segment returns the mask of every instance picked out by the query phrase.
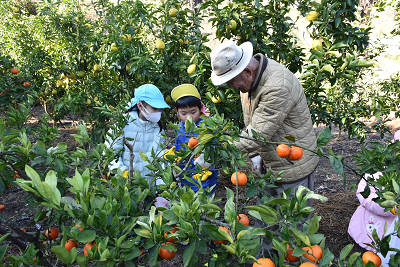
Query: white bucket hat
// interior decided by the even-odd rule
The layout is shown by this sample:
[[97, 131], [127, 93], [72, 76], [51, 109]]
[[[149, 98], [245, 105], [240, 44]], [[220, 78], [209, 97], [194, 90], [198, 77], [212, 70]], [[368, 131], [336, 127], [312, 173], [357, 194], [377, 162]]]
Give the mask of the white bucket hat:
[[211, 60], [211, 65], [213, 70], [211, 75], [211, 79], [214, 85], [220, 85], [227, 82], [232, 79], [238, 75], [246, 68], [249, 63], [253, 53], [253, 46], [251, 42], [245, 42], [238, 47], [233, 41], [229, 40], [214, 48], [210, 54]]

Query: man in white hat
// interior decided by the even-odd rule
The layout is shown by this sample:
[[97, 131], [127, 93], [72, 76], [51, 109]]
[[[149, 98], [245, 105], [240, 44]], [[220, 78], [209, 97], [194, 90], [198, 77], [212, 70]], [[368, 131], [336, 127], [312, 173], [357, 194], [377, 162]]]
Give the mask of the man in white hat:
[[[271, 59], [266, 58], [263, 54], [257, 54], [253, 56], [253, 46], [249, 41], [237, 46], [233, 41], [229, 40], [217, 46], [211, 53], [212, 72], [211, 79], [216, 86], [226, 83], [229, 87], [240, 91], [244, 120], [247, 132], [243, 131], [240, 135], [251, 137], [252, 130], [258, 132], [262, 138], [266, 138], [266, 140], [281, 143], [289, 143], [285, 136], [294, 136], [296, 144], [311, 149], [316, 149], [317, 141], [303, 88], [297, 77], [284, 66]], [[284, 190], [290, 187], [295, 188], [301, 185], [313, 190], [315, 174], [315, 170], [319, 162], [319, 158], [308, 151], [304, 151], [303, 157], [296, 161], [292, 161], [287, 158], [280, 158], [276, 152], [276, 145], [264, 144], [243, 138], [235, 145], [244, 153], [259, 153], [252, 160], [256, 168], [260, 170], [262, 158], [266, 167], [271, 169], [276, 173], [283, 171], [282, 182], [278, 184], [279, 188], [266, 188], [267, 193], [278, 198]]]

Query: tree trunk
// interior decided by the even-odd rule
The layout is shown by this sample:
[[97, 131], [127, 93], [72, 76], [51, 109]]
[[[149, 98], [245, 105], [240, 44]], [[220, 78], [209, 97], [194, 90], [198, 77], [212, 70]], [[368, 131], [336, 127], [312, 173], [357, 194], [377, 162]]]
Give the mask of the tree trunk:
[[368, 24], [370, 19], [370, 10], [372, 6], [375, 2], [374, 0], [359, 0], [359, 5], [362, 9], [361, 13], [362, 23]]
[[198, 9], [195, 7], [199, 4], [203, 3], [203, 0], [189, 0], [189, 3], [190, 9], [194, 10], [195, 13], [198, 13]]

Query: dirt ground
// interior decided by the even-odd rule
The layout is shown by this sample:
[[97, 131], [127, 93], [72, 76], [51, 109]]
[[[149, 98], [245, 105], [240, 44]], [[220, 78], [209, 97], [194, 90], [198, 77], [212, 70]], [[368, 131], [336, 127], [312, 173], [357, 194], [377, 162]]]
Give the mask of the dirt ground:
[[[320, 224], [320, 228], [318, 232], [324, 234], [326, 238], [326, 246], [332, 251], [336, 258], [338, 257], [342, 248], [349, 244], [354, 244], [353, 252], [364, 252], [365, 250], [357, 245], [347, 233], [347, 227], [351, 217], [359, 204], [354, 192], [350, 192], [350, 183], [357, 183], [357, 177], [350, 171], [346, 169], [347, 183], [345, 189], [343, 186], [343, 178], [334, 171], [328, 159], [322, 157], [316, 171], [315, 191], [327, 197], [329, 201], [325, 203], [314, 201], [313, 207], [318, 215], [322, 217]], [[0, 212], [14, 222], [20, 228], [24, 228], [29, 232], [34, 232], [36, 227], [33, 222], [33, 218], [36, 210], [30, 211], [26, 203], [25, 198], [28, 194], [19, 188], [12, 187], [6, 190], [0, 198], [0, 204], [5, 204], [6, 208]], [[332, 148], [335, 154], [342, 154], [348, 164], [352, 165], [352, 156], [362, 149], [360, 144], [356, 138], [348, 139], [346, 133], [342, 133], [340, 137], [337, 129], [333, 126], [332, 133], [332, 140], [324, 149]], [[71, 134], [76, 132], [76, 123], [72, 120], [66, 120], [63, 125], [59, 124], [59, 132], [61, 136], [55, 143], [66, 142], [69, 147], [74, 147], [76, 143]], [[160, 266], [183, 266], [183, 253], [185, 246], [178, 244], [178, 254], [171, 260], [162, 262]], [[224, 205], [226, 200], [225, 186], [234, 190], [234, 186], [226, 179], [220, 178], [218, 187], [215, 196], [223, 199], [221, 204]], [[33, 109], [33, 115], [29, 121], [29, 126], [34, 127], [43, 112], [42, 106], [38, 106]], [[394, 132], [400, 128], [400, 119], [393, 118], [392, 122], [387, 125], [391, 128], [392, 134], [385, 135], [385, 138], [392, 138]], [[368, 133], [364, 146], [373, 141], [381, 141], [380, 136], [374, 132]], [[4, 241], [10, 244], [6, 255], [20, 255], [18, 247], [9, 241]], [[243, 201], [243, 206], [255, 204], [255, 199], [246, 200], [244, 190], [242, 189], [239, 196]], [[326, 127], [315, 127], [315, 131], [317, 135]], [[5, 228], [4, 224], [0, 224], [0, 229], [10, 231]], [[367, 121], [367, 125], [372, 125], [375, 120]], [[254, 222], [251, 218], [250, 225]], [[244, 213], [248, 212], [244, 209]]]

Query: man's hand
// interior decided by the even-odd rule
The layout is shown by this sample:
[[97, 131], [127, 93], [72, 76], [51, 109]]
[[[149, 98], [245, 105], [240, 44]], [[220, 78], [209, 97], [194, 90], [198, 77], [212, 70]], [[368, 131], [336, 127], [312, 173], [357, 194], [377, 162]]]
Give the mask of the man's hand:
[[198, 164], [203, 168], [208, 168], [212, 166], [212, 164], [207, 162], [205, 162], [204, 158], [204, 154], [201, 154], [194, 162], [195, 165]]
[[262, 173], [262, 169], [263, 163], [262, 159], [260, 155], [258, 155], [256, 156], [251, 158], [251, 160], [253, 164], [254, 169], [256, 169], [261, 176]]

